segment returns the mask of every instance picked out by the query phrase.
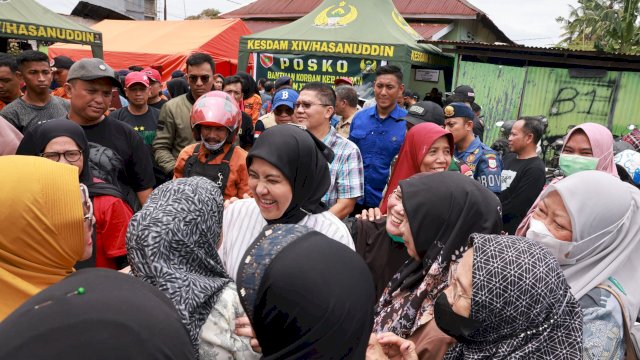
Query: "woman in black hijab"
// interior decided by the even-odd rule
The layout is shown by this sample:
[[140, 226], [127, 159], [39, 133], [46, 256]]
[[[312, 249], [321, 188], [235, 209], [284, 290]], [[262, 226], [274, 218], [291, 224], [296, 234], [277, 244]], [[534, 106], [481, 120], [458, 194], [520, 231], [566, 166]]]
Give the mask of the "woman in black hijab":
[[446, 286], [451, 261], [459, 261], [472, 233], [497, 234], [502, 230], [500, 203], [497, 197], [478, 182], [456, 172], [444, 172], [400, 181], [401, 197], [406, 217], [402, 225], [406, 231], [403, 237], [409, 253], [412, 257], [398, 271], [385, 290], [376, 308], [375, 332], [390, 332], [415, 342], [420, 360], [446, 348], [433, 349], [423, 337], [428, 326], [437, 328], [433, 322], [433, 302]]
[[85, 269], [75, 273], [35, 295], [16, 310], [0, 324], [0, 359], [49, 359], [56, 360], [93, 359], [97, 360], [126, 359], [154, 360], [195, 359], [188, 333], [183, 326], [173, 305], [162, 292], [133, 277], [105, 269]]
[[298, 225], [269, 225], [263, 230], [245, 254], [238, 275], [238, 291], [243, 306], [249, 317], [263, 352], [263, 359], [364, 359], [372, 325], [373, 305], [375, 301], [373, 281], [366, 265], [357, 254], [343, 245], [329, 240], [326, 236], [307, 227]]
[[[80, 182], [87, 186], [93, 202], [94, 214], [96, 222], [93, 253], [91, 259], [78, 263], [75, 268], [90, 267], [101, 267], [115, 269], [120, 269], [127, 266], [125, 240], [126, 228], [133, 213], [130, 207], [126, 204], [123, 194], [116, 185], [107, 183], [92, 176], [90, 160], [90, 147], [83, 129], [77, 124], [72, 121], [64, 119], [57, 119], [37, 124], [26, 131], [22, 140], [17, 149], [17, 155], [43, 156], [45, 152], [50, 152], [50, 144], [57, 143], [53, 152], [57, 154], [57, 161], [78, 167]], [[71, 154], [60, 154], [66, 152], [80, 150], [80, 157], [74, 160]]]
[[308, 226], [343, 244], [355, 249], [350, 233], [344, 224], [327, 209], [321, 199], [330, 186], [330, 176], [328, 163], [333, 157], [332, 150], [299, 125], [286, 124], [272, 127], [263, 132], [247, 156], [247, 166], [249, 174], [249, 186], [254, 198], [238, 200], [226, 208], [223, 218], [223, 230], [224, 238], [219, 253], [230, 276], [235, 279], [241, 259], [244, 253], [266, 224], [296, 224]]

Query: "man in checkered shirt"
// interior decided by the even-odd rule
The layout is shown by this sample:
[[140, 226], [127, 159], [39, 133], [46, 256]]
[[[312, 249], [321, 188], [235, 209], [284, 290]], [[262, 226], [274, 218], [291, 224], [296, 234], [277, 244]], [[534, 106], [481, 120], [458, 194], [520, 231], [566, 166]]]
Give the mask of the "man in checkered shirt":
[[340, 219], [346, 218], [353, 210], [357, 200], [364, 195], [364, 173], [361, 153], [354, 143], [339, 135], [335, 129], [330, 126], [330, 120], [335, 110], [336, 95], [333, 89], [327, 84], [317, 82], [313, 82], [305, 85], [301, 90], [294, 109], [294, 122], [305, 126], [317, 138], [322, 141], [333, 150], [335, 157], [330, 165], [331, 183], [329, 190], [321, 200], [330, 207], [330, 211]]

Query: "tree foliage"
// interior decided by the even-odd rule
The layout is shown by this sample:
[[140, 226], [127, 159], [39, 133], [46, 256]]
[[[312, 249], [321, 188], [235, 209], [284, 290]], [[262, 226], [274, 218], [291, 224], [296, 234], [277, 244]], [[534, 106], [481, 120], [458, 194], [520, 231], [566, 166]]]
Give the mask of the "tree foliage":
[[579, 50], [591, 50], [637, 54], [640, 54], [640, 23], [638, 22], [640, 10], [640, 0], [578, 0], [578, 7], [570, 6], [570, 12], [567, 18], [559, 17], [555, 20], [563, 25], [564, 37], [558, 45]]
[[205, 9], [199, 14], [186, 17], [185, 20], [195, 20], [210, 19], [214, 19], [218, 18], [221, 13], [219, 10], [212, 8], [208, 8], [210, 9]]

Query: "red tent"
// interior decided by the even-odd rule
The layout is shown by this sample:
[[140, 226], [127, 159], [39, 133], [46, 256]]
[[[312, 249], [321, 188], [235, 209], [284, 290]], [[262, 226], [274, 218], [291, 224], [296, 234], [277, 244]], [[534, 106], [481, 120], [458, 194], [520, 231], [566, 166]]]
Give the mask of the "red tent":
[[[216, 63], [216, 72], [225, 75], [230, 75], [236, 72], [240, 37], [252, 33], [240, 19], [216, 19], [214, 20], [154, 21], [105, 20], [93, 26], [93, 29], [102, 33], [104, 48], [104, 61], [116, 70], [125, 69], [132, 65], [162, 67], [163, 80], [168, 80], [172, 72], [179, 69], [184, 71], [186, 67], [185, 63], [188, 56], [195, 52], [202, 52], [210, 54]], [[49, 47], [49, 57], [64, 55], [76, 60], [91, 57], [91, 49], [87, 46], [59, 43]]]

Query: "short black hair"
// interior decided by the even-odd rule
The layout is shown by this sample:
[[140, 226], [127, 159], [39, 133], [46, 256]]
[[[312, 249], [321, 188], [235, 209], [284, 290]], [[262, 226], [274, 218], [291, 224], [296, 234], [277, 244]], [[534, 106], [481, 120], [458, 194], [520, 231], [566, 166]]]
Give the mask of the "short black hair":
[[129, 70], [132, 72], [139, 72], [143, 70], [144, 68], [142, 66], [136, 65], [131, 65], [133, 66], [129, 66], [128, 69]]
[[18, 65], [15, 58], [11, 55], [3, 52], [0, 52], [0, 67], [8, 67], [12, 73], [14, 73], [19, 70], [18, 69]]
[[271, 81], [266, 81], [263, 86], [264, 86], [264, 89], [267, 93], [274, 89], [274, 83]]
[[539, 142], [542, 137], [544, 132], [544, 126], [540, 118], [535, 116], [523, 116], [518, 120], [523, 120], [524, 124], [523, 125], [523, 129], [529, 134], [533, 134], [533, 143], [536, 144]]
[[378, 67], [375, 73], [376, 78], [382, 75], [394, 75], [398, 80], [401, 85], [403, 82], [403, 75], [401, 70], [398, 66], [392, 65], [383, 65], [385, 66]]
[[211, 56], [207, 54], [198, 52], [197, 52], [195, 53], [194, 53], [188, 57], [186, 62], [187, 68], [187, 72], [189, 71], [189, 67], [192, 66], [200, 65], [206, 63], [210, 65], [212, 73], [216, 74], [215, 73], [215, 63]]
[[320, 82], [311, 82], [304, 85], [300, 91], [301, 94], [304, 90], [316, 92], [321, 99], [322, 103], [325, 104], [330, 105], [335, 107], [336, 99], [336, 94], [332, 87], [327, 84]]
[[240, 77], [236, 75], [231, 75], [233, 76], [228, 76], [224, 78], [223, 83], [223, 89], [228, 85], [238, 83], [240, 83], [242, 88], [243, 85], [243, 82], [241, 78]]
[[22, 67], [24, 63], [29, 62], [45, 62], [49, 65], [49, 59], [48, 55], [42, 52], [33, 50], [28, 50], [21, 53], [17, 56], [15, 60], [18, 66], [18, 67]]
[[258, 78], [257, 85], [261, 86], [265, 87], [264, 86], [267, 81], [268, 80], [264, 78], [260, 78], [259, 80]]
[[335, 88], [336, 97], [346, 101], [350, 107], [357, 107], [358, 103], [358, 96], [357, 92], [353, 86], [345, 85], [341, 85]]
[[474, 102], [473, 102], [470, 104], [473, 111], [476, 112], [476, 113], [481, 111], [482, 110], [481, 106]]

